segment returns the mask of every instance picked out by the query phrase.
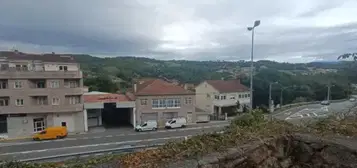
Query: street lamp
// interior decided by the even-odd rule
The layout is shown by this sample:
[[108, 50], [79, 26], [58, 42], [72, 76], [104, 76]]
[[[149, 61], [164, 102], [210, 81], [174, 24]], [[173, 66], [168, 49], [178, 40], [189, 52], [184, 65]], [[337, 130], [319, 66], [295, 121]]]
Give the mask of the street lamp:
[[254, 31], [256, 26], [257, 28], [260, 24], [260, 20], [256, 20], [254, 23], [253, 27], [247, 27], [248, 31], [252, 31], [252, 36], [251, 53], [251, 60], [250, 77], [250, 108], [253, 109], [253, 71], [254, 67], [253, 63], [254, 53]]

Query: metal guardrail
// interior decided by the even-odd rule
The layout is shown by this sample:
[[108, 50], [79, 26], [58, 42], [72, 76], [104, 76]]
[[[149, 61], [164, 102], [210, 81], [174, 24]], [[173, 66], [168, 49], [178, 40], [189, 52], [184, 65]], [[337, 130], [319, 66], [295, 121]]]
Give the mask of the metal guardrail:
[[[290, 104], [285, 105], [280, 108], [275, 110], [272, 114], [274, 114], [290, 109], [296, 107], [298, 107], [306, 105], [314, 104], [318, 104], [322, 101], [312, 101], [310, 102], [305, 102]], [[338, 100], [330, 100], [331, 103], [336, 103], [346, 101], [349, 99], [340, 99]]]
[[147, 145], [143, 145], [128, 147], [122, 147], [118, 148], [106, 149], [91, 151], [82, 152], [66, 154], [56, 155], [49, 156], [43, 157], [33, 158], [18, 160], [20, 162], [33, 162], [44, 161], [53, 159], [68, 158], [72, 157], [77, 158], [84, 155], [91, 155], [105, 153], [110, 153], [108, 152], [117, 153], [130, 153], [141, 149], [156, 148], [163, 145], [163, 143], [159, 143], [161, 144]]

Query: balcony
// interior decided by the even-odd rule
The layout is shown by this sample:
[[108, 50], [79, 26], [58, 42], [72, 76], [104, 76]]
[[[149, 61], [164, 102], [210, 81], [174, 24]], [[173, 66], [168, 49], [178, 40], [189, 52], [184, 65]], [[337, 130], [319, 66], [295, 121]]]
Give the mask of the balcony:
[[83, 75], [81, 71], [20, 71], [12, 70], [9, 70], [5, 71], [0, 71], [0, 79], [45, 79], [49, 78], [72, 79], [80, 79], [84, 76]]
[[233, 99], [217, 100], [213, 100], [213, 105], [216, 106], [222, 107], [235, 106], [238, 100], [240, 103], [241, 104], [249, 104], [250, 102], [250, 98], [244, 98], [242, 99], [237, 99], [239, 100]]
[[72, 112], [83, 111], [83, 104], [76, 104], [72, 105], [41, 105], [21, 106], [2, 106], [0, 109], [0, 114], [14, 114], [23, 113], [27, 114], [40, 113], [59, 113]]

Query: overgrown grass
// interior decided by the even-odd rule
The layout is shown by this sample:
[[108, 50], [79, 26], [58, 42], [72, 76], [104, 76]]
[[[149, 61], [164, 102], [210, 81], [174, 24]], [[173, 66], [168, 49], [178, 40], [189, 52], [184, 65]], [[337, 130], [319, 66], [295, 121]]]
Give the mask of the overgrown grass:
[[296, 132], [303, 133], [311, 133], [317, 135], [329, 135], [334, 134], [350, 136], [357, 135], [357, 120], [353, 117], [345, 117], [342, 119], [334, 117], [330, 117], [304, 127], [293, 125], [284, 121], [270, 120], [265, 120], [261, 111], [257, 110], [231, 121], [231, 124], [224, 129], [224, 133], [217, 132], [213, 133], [208, 133], [201, 135], [195, 136], [187, 140], [179, 142], [170, 142], [161, 147], [154, 149], [146, 150], [139, 152], [115, 156], [111, 155], [103, 157], [95, 158], [82, 162], [70, 162], [43, 164], [29, 164], [12, 162], [2, 165], [11, 168], [59, 168], [63, 167], [78, 168], [85, 168], [92, 167], [96, 165], [111, 162], [118, 162], [125, 167], [143, 167], [147, 168], [154, 167], [158, 167], [158, 164], [180, 159], [192, 158], [196, 158], [209, 153], [223, 150], [227, 148], [251, 142], [251, 141], [260, 140], [271, 137], [275, 137]]

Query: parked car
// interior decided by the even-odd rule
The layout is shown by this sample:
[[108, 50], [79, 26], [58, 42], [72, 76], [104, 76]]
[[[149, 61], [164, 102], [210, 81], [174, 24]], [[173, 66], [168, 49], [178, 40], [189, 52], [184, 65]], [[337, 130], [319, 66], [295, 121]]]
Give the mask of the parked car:
[[352, 102], [356, 101], [356, 99], [354, 98], [350, 98], [349, 101]]
[[321, 105], [329, 105], [331, 103], [329, 101], [325, 100], [321, 102]]
[[33, 139], [36, 140], [45, 140], [56, 139], [60, 139], [66, 137], [68, 135], [67, 128], [62, 126], [56, 126], [54, 127], [49, 127], [42, 131], [33, 135]]
[[149, 120], [140, 125], [138, 125], [135, 127], [135, 131], [141, 132], [142, 131], [153, 131], [157, 130], [157, 125], [158, 127], [157, 121], [153, 120]]
[[179, 118], [174, 118], [170, 120], [165, 123], [165, 128], [169, 129], [172, 128], [182, 128], [186, 126], [187, 124], [186, 118], [181, 117]]

